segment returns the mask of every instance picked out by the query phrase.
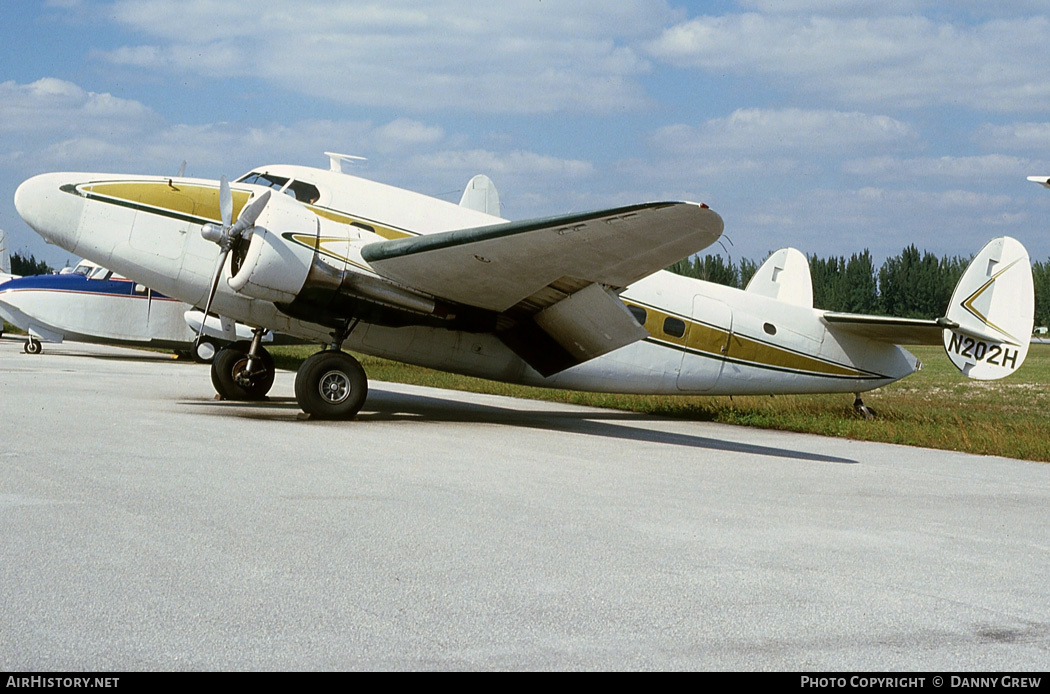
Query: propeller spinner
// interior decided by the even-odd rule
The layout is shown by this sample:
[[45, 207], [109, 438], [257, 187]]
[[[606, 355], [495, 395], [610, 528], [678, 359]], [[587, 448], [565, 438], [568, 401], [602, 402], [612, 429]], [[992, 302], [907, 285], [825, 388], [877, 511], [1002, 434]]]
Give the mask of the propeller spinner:
[[[271, 193], [268, 189], [263, 194], [247, 203], [241, 210], [236, 223], [232, 223], [233, 205], [232, 193], [226, 177], [222, 176], [220, 183], [220, 194], [219, 201], [222, 227], [211, 224], [204, 225], [201, 230], [202, 237], [217, 244], [220, 251], [204, 311], [205, 318], [209, 313], [226, 260], [232, 249], [238, 246], [251, 235], [255, 222], [268, 202]], [[195, 342], [199, 345], [204, 329], [203, 321]]]

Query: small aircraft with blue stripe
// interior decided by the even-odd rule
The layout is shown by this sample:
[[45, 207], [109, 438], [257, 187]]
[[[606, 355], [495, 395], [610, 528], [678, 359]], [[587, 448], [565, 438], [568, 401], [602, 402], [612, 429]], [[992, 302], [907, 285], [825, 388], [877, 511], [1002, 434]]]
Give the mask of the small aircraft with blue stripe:
[[721, 217], [702, 202], [654, 202], [520, 221], [502, 219], [496, 189], [484, 175], [473, 178], [457, 204], [350, 175], [341, 169], [346, 156], [329, 153], [329, 169], [292, 165], [260, 166], [236, 180], [87, 173], [57, 173], [35, 176], [19, 186], [14, 200], [20, 216], [48, 241], [188, 303], [253, 326], [253, 340], [221, 349], [212, 363], [212, 382], [221, 397], [259, 400], [274, 381], [274, 362], [260, 342], [265, 330], [274, 330], [324, 346], [298, 369], [294, 389], [299, 406], [314, 419], [350, 419], [363, 407], [368, 388], [363, 367], [346, 349], [447, 371], [529, 385], [606, 392], [684, 394], [855, 393], [857, 409], [866, 412], [859, 394], [908, 376], [922, 365], [902, 344], [940, 344], [960, 371], [975, 379], [1002, 378], [1020, 367], [1027, 353], [1035, 303], [1028, 252], [1014, 238], [994, 238], [976, 255], [960, 281], [943, 317], [924, 320], [838, 313], [815, 308], [807, 258], [794, 248], [774, 252], [743, 291], [672, 274], [662, 269], [717, 242], [724, 228]]
[[[43, 351], [42, 343], [81, 342], [167, 349], [206, 363], [211, 361], [223, 341], [210, 336], [199, 340], [191, 325], [198, 323], [202, 314], [181, 301], [164, 295], [87, 260], [61, 273], [13, 278], [0, 285], [0, 317], [28, 333], [23, 350], [28, 354], [39, 354]], [[250, 338], [250, 334], [242, 325], [240, 338]]]

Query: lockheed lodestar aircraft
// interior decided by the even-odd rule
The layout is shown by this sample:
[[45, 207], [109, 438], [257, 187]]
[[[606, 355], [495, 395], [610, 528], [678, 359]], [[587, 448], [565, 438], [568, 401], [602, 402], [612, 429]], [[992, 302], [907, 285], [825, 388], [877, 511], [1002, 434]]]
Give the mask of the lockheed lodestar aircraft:
[[360, 363], [343, 349], [485, 378], [539, 386], [607, 392], [686, 394], [766, 394], [839, 392], [861, 394], [919, 370], [921, 363], [900, 344], [942, 344], [953, 363], [972, 379], [996, 379], [1014, 372], [1026, 358], [1033, 319], [1033, 284], [1027, 251], [1008, 236], [992, 240], [977, 254], [957, 286], [944, 317], [926, 320], [834, 313], [814, 308], [808, 262], [797, 249], [778, 250], [763, 264], [744, 291], [670, 274], [661, 269], [714, 243], [724, 230], [721, 217], [702, 203], [658, 202], [516, 222], [501, 219], [495, 187], [483, 176], [473, 178], [458, 205], [347, 174], [341, 170], [342, 155], [332, 155], [329, 170], [282, 164], [257, 168], [235, 181], [89, 173], [49, 173], [26, 180], [14, 194], [18, 213], [47, 240], [167, 294], [258, 328], [253, 339], [221, 349], [212, 364], [212, 381], [221, 397], [262, 399], [274, 381], [274, 362], [259, 342], [265, 328], [327, 345], [300, 365], [295, 381], [297, 403], [311, 417], [351, 419], [364, 404], [368, 382]]

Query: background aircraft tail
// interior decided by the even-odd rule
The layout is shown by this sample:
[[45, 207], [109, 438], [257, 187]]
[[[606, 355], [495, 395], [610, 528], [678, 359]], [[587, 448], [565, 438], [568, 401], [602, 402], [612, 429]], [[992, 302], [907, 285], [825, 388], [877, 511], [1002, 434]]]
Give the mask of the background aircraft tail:
[[982, 380], [999, 379], [1017, 370], [1025, 360], [1030, 343], [1034, 320], [1034, 286], [1029, 256], [1022, 244], [1010, 237], [999, 237], [989, 242], [972, 260], [955, 289], [946, 314], [947, 321], [958, 326], [944, 329], [943, 342], [947, 355], [959, 370], [971, 378]]

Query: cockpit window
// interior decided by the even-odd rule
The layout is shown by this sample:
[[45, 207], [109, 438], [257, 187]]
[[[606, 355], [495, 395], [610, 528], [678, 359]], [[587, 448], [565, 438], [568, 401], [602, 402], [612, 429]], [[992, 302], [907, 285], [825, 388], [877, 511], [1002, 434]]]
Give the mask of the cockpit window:
[[316, 203], [320, 195], [318, 188], [309, 183], [261, 172], [252, 172], [240, 178], [237, 182], [265, 186], [292, 196], [298, 201], [310, 204]]
[[109, 278], [112, 273], [108, 269], [101, 267], [97, 267], [92, 270], [88, 276], [88, 279], [95, 280], [105, 280]]

